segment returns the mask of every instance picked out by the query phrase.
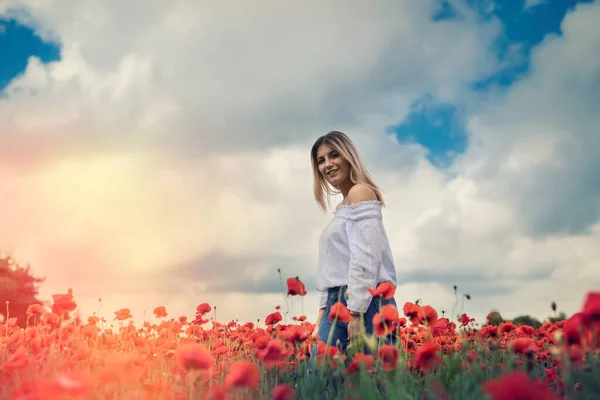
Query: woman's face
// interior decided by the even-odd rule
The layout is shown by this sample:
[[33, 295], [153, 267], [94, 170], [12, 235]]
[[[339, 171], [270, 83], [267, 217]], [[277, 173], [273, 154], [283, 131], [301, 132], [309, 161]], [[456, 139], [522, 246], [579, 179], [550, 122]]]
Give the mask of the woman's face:
[[350, 173], [351, 167], [349, 162], [340, 154], [328, 145], [322, 144], [317, 150], [317, 162], [319, 170], [324, 179], [334, 187], [338, 187], [345, 182], [350, 179]]

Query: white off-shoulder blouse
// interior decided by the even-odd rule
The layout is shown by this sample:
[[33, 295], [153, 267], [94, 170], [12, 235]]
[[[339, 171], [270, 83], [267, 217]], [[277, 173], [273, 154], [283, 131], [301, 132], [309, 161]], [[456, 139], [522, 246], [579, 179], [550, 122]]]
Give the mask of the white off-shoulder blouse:
[[340, 205], [336, 210], [332, 219], [322, 232], [319, 242], [319, 253], [316, 280], [317, 291], [321, 291], [320, 308], [326, 308], [327, 289], [347, 285], [347, 307], [350, 311], [359, 312], [366, 312], [373, 297], [366, 288], [375, 288], [379, 283], [387, 281], [397, 285], [395, 267], [387, 235], [383, 223], [381, 205], [380, 201], [373, 200], [360, 202], [352, 205]]

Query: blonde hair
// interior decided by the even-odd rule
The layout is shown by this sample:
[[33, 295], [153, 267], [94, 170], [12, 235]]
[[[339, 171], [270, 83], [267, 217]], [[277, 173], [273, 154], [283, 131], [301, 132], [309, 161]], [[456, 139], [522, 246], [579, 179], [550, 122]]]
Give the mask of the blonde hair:
[[349, 162], [351, 168], [350, 175], [350, 179], [352, 183], [356, 184], [360, 183], [370, 187], [375, 193], [377, 198], [384, 207], [384, 203], [380, 188], [374, 183], [366, 167], [362, 161], [355, 146], [348, 136], [341, 132], [337, 131], [332, 131], [318, 138], [313, 145], [311, 151], [311, 159], [314, 181], [314, 196], [317, 203], [322, 210], [326, 213], [327, 209], [325, 203], [324, 194], [327, 193], [327, 202], [331, 207], [330, 200], [330, 196], [339, 194], [340, 190], [334, 190], [324, 178], [319, 171], [317, 157], [317, 150], [321, 145], [325, 145], [329, 146], [336, 151]]

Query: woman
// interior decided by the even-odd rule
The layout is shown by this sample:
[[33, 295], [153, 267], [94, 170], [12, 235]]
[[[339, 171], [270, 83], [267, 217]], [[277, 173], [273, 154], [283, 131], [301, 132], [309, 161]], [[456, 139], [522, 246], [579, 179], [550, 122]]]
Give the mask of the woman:
[[[339, 344], [341, 350], [345, 350], [351, 338], [360, 333], [363, 328], [369, 334], [373, 333], [373, 318], [379, 311], [381, 305], [392, 304], [396, 307], [395, 299], [382, 300], [371, 295], [367, 288], [376, 288], [381, 282], [389, 282], [396, 286], [396, 272], [386, 232], [383, 223], [381, 209], [384, 203], [380, 190], [373, 182], [354, 145], [344, 133], [333, 131], [316, 140], [311, 151], [311, 158], [314, 176], [314, 196], [320, 208], [327, 212], [324, 199], [325, 192], [329, 195], [342, 194], [343, 199], [334, 212], [333, 218], [321, 234], [319, 245], [319, 258], [317, 274], [317, 289], [321, 291], [320, 308], [316, 324], [320, 341], [334, 345]], [[337, 322], [329, 338], [333, 322], [328, 319], [331, 306], [339, 301], [349, 309], [352, 318], [349, 323]]]

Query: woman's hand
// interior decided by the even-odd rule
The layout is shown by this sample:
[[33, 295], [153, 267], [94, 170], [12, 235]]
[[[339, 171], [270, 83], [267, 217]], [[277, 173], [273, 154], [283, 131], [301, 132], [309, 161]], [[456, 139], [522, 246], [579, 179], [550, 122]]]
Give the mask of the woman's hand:
[[351, 340], [364, 334], [365, 330], [360, 315], [352, 315], [352, 318], [348, 325], [348, 334], [349, 340]]
[[317, 333], [319, 329], [319, 327], [324, 317], [325, 311], [326, 310], [325, 308], [321, 308], [319, 311], [317, 318], [317, 320], [315, 324], [314, 329], [312, 333], [313, 335]]

